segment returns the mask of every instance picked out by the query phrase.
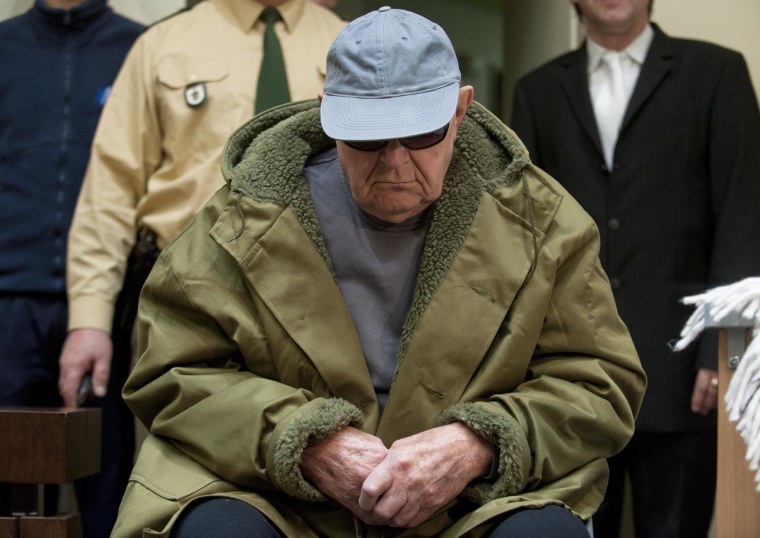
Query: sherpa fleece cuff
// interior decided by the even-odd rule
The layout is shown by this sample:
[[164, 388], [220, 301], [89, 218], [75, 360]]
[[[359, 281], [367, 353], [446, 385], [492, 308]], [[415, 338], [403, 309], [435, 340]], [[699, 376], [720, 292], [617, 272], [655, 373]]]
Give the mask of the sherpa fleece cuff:
[[487, 409], [485, 405], [476, 403], [459, 403], [444, 411], [439, 420], [442, 425], [458, 421], [465, 423], [472, 430], [492, 444], [498, 452], [498, 476], [493, 483], [481, 481], [472, 484], [463, 490], [463, 495], [472, 501], [482, 505], [497, 498], [517, 494], [523, 487], [523, 435], [516, 423], [504, 415]]
[[274, 479], [284, 492], [294, 497], [309, 501], [323, 501], [327, 498], [318, 490], [305, 480], [300, 469], [301, 456], [307, 445], [321, 440], [347, 426], [360, 426], [364, 419], [362, 412], [354, 405], [343, 399], [334, 398], [325, 400], [305, 411], [288, 426], [277, 443], [274, 456]]

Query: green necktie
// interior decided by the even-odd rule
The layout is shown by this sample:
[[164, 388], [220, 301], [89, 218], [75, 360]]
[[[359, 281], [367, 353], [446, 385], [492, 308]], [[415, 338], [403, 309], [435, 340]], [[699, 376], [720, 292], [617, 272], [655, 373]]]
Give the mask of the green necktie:
[[274, 8], [265, 8], [262, 13], [261, 18], [266, 24], [263, 47], [264, 51], [259, 76], [255, 101], [255, 113], [259, 112], [277, 105], [289, 102], [290, 98], [284, 61], [280, 44], [274, 29], [274, 25], [280, 18], [279, 12]]

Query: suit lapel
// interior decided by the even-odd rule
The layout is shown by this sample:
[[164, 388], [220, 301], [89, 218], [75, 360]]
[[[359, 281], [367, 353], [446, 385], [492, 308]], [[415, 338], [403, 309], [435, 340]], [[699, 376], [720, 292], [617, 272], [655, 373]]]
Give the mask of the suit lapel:
[[[621, 127], [621, 137], [628, 125], [657, 87], [672, 69], [674, 54], [669, 38], [653, 23], [655, 35], [625, 113]], [[588, 87], [587, 66], [587, 56], [584, 44], [566, 58], [561, 80], [562, 87], [583, 128], [594, 143], [601, 156], [603, 152]]]
[[601, 155], [603, 152], [590, 95], [588, 90], [587, 57], [585, 44], [566, 57], [561, 80], [562, 87], [583, 128]]
[[623, 122], [621, 126], [621, 136], [625, 129], [657, 87], [672, 69], [674, 54], [673, 49], [670, 45], [669, 38], [654, 24], [655, 35], [644, 63], [624, 116]]

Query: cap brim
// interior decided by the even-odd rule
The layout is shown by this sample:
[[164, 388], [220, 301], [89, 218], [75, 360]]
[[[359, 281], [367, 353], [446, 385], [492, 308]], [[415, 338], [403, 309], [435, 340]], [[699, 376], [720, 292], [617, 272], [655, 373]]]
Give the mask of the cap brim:
[[323, 94], [321, 106], [321, 121], [323, 129], [328, 136], [337, 140], [376, 140], [393, 139], [412, 136], [436, 130], [449, 122], [455, 113], [459, 94], [459, 82], [454, 82], [446, 86], [430, 91], [391, 97], [352, 97], [337, 95]]

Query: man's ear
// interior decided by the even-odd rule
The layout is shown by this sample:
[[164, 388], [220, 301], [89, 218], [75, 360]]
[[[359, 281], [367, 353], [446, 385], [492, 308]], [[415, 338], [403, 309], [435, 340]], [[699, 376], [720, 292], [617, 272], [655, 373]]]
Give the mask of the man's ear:
[[459, 90], [459, 96], [455, 115], [456, 117], [457, 125], [462, 121], [474, 98], [474, 88], [470, 85], [462, 86]]

